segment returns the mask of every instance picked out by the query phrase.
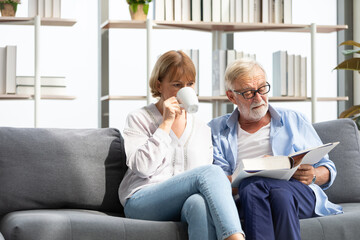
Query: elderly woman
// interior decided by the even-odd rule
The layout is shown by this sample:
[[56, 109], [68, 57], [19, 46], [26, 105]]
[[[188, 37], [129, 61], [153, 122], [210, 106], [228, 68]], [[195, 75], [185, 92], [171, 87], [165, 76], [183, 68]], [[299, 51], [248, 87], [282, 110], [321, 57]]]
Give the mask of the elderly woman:
[[176, 221], [180, 220], [188, 224], [188, 232], [190, 240], [217, 239], [244, 239], [236, 207], [232, 198], [230, 183], [220, 167], [213, 165], [213, 152], [210, 128], [193, 114], [189, 114], [180, 107], [175, 95], [183, 87], [194, 87], [195, 79], [195, 68], [190, 58], [181, 51], [169, 51], [162, 55], [155, 64], [150, 80], [150, 86], [153, 97], [159, 97], [158, 102], [144, 107], [129, 114], [123, 133], [125, 142], [128, 169], [119, 189], [120, 200], [124, 207], [125, 215], [130, 218], [161, 221]]

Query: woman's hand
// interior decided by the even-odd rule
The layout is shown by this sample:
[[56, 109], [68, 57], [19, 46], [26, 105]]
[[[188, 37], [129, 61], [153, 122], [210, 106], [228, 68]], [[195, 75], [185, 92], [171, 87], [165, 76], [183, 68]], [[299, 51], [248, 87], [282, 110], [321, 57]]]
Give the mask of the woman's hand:
[[171, 97], [169, 98], [163, 102], [163, 121], [160, 125], [159, 127], [168, 133], [170, 133], [171, 128], [177, 116], [178, 116], [182, 114], [182, 111], [176, 98], [177, 97]]

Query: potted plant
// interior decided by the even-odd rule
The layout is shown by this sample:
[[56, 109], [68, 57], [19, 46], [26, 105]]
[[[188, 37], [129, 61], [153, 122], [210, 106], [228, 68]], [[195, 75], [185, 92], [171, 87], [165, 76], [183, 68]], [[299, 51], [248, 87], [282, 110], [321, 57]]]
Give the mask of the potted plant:
[[17, 9], [17, 5], [21, 3], [21, 0], [0, 0], [0, 5], [1, 15], [4, 16], [10, 16], [14, 17], [16, 13]]
[[146, 20], [149, 8], [149, 3], [153, 1], [151, 0], [127, 0], [127, 2], [129, 5], [129, 9], [132, 21], [133, 20]]
[[[339, 69], [356, 71], [360, 73], [360, 58], [356, 57], [353, 57], [353, 58], [345, 60], [337, 66], [336, 65], [335, 69]], [[360, 129], [360, 105], [355, 105], [346, 110], [341, 113], [339, 117], [342, 118], [349, 118], [353, 119], [356, 123], [358, 127], [359, 131]], [[360, 43], [355, 42], [355, 41], [350, 40], [344, 42], [340, 44], [340, 46], [344, 45], [348, 45], [360, 48]], [[360, 49], [354, 49], [350, 50], [344, 50], [341, 52], [345, 55], [347, 55], [356, 53], [360, 54]]]

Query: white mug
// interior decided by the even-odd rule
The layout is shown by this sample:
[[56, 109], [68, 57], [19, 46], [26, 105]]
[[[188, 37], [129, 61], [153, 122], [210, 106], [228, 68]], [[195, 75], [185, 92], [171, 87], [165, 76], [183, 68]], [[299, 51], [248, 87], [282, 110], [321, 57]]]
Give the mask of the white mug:
[[198, 110], [199, 104], [198, 99], [196, 95], [196, 93], [194, 89], [190, 87], [183, 87], [185, 88], [181, 88], [177, 93], [176, 97], [179, 102], [181, 107], [185, 109], [188, 113], [196, 113]]

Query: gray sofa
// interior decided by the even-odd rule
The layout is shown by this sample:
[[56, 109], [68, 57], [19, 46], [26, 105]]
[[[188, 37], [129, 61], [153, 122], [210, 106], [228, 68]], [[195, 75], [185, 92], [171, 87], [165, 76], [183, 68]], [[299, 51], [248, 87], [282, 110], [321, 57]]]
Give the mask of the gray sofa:
[[[178, 222], [163, 222], [124, 219], [123, 209], [118, 200], [118, 187], [126, 170], [123, 140], [118, 130], [114, 129], [36, 129], [4, 128], [0, 129], [0, 231], [6, 240], [54, 240], [81, 239], [132, 240], [187, 239], [186, 225]], [[338, 177], [334, 184], [327, 192], [332, 201], [343, 205], [345, 214], [301, 220], [301, 229], [302, 239], [357, 239], [360, 232], [360, 177], [360, 150], [359, 135], [355, 125], [351, 120], [344, 119], [320, 123], [314, 125], [324, 142], [337, 141], [342, 142], [330, 154], [338, 169]]]

